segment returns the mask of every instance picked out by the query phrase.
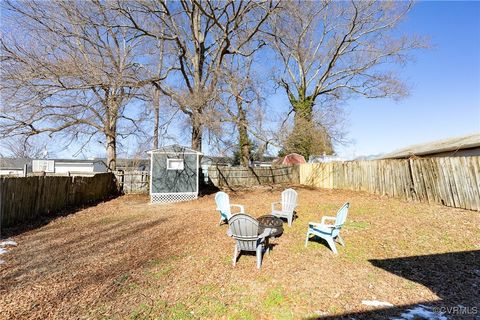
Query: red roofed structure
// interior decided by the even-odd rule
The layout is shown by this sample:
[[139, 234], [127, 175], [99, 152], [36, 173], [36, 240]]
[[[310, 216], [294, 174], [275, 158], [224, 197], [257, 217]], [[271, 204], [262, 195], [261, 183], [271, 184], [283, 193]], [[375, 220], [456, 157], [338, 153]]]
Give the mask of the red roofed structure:
[[273, 162], [273, 164], [278, 165], [288, 165], [301, 164], [306, 163], [305, 159], [303, 156], [296, 153], [292, 153], [277, 159]]

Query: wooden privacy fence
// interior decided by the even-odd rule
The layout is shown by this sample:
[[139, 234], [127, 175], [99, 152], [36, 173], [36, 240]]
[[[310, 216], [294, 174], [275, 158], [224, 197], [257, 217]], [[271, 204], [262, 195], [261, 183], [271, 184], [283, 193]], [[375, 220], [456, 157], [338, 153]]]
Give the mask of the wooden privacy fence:
[[40, 215], [47, 215], [50, 213], [55, 213], [69, 207], [79, 206], [87, 203], [105, 199], [117, 193], [118, 189], [115, 177], [112, 173], [101, 173], [90, 177], [82, 176], [42, 176], [20, 177], [7, 177], [0, 178], [0, 229], [2, 228], [15, 226], [25, 221], [33, 219]]
[[261, 167], [255, 168], [241, 167], [211, 166], [208, 171], [209, 178], [215, 186], [222, 188], [225, 187], [231, 187], [242, 186], [246, 187], [258, 185], [285, 183], [299, 183], [299, 170], [298, 166], [267, 167], [263, 168]]
[[134, 193], [132, 194], [145, 193], [149, 193], [149, 171], [115, 171], [115, 175], [117, 179], [120, 189], [123, 193], [127, 194]]
[[402, 160], [381, 160], [336, 162], [312, 164], [304, 164], [300, 166], [300, 184], [324, 188], [333, 188], [366, 191], [371, 193], [396, 197], [407, 200], [420, 201], [442, 204], [447, 206], [480, 211], [480, 157], [436, 157], [432, 158], [425, 158]]

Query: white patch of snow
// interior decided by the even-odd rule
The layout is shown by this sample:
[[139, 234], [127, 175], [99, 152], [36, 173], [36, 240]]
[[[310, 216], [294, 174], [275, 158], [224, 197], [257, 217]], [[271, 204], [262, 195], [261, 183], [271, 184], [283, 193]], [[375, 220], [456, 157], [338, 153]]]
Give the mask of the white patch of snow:
[[0, 265], [5, 263], [5, 261], [1, 259], [0, 260]]
[[441, 313], [437, 313], [433, 311], [432, 310], [432, 309], [426, 306], [419, 304], [421, 305], [419, 305], [412, 309], [408, 309], [407, 312], [401, 314], [399, 318], [395, 318], [391, 320], [411, 320], [417, 319], [440, 320], [448, 320], [448, 318]]
[[8, 251], [2, 248], [0, 248], [0, 254], [3, 254], [8, 252]]
[[362, 304], [370, 306], [379, 307], [391, 307], [394, 305], [388, 302], [385, 302], [374, 300], [362, 300]]
[[17, 243], [15, 241], [11, 240], [6, 240], [1, 242], [0, 241], [0, 246], [4, 247], [7, 246], [17, 246]]

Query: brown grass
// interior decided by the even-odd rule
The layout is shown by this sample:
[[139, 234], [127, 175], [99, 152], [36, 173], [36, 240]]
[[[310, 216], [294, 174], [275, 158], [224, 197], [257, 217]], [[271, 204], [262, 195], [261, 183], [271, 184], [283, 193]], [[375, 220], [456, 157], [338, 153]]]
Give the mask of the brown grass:
[[[265, 256], [262, 271], [255, 270], [255, 256], [242, 256], [234, 269], [231, 264], [234, 241], [226, 236], [227, 225], [217, 226], [219, 215], [215, 211], [213, 195], [203, 197], [195, 201], [170, 205], [149, 205], [147, 196], [124, 196], [55, 220], [44, 226], [15, 236], [18, 246], [2, 257], [7, 263], [0, 266], [0, 318], [63, 319], [67, 318], [160, 319], [212, 318], [235, 319], [283, 319], [313, 317], [317, 315], [338, 315], [371, 310], [361, 300], [376, 300], [387, 301], [397, 306], [438, 301], [445, 297], [445, 292], [440, 293], [418, 281], [374, 266], [369, 260], [480, 250], [479, 232], [480, 214], [476, 212], [425, 204], [409, 203], [351, 191], [312, 189], [297, 186], [299, 197], [298, 218], [290, 229], [286, 224], [283, 236], [273, 241], [275, 245], [270, 254]], [[321, 242], [313, 241], [304, 249], [304, 236], [308, 221], [319, 221], [323, 214], [334, 215], [337, 208], [347, 200], [351, 203], [348, 222], [342, 231], [347, 247], [338, 247], [340, 255], [336, 256]], [[231, 195], [231, 202], [243, 204], [251, 215], [259, 216], [269, 212], [271, 202], [278, 200], [281, 187], [248, 189]]]

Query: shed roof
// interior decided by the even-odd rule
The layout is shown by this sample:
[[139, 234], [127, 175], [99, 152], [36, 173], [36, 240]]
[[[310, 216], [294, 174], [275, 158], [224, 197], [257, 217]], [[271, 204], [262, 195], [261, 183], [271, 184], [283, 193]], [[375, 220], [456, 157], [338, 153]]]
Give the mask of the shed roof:
[[406, 158], [413, 156], [417, 156], [433, 154], [445, 152], [454, 152], [459, 150], [480, 147], [480, 133], [475, 133], [465, 136], [457, 137], [413, 145], [405, 148], [399, 149], [393, 152], [383, 155], [378, 159]]
[[7, 169], [23, 169], [23, 168], [25, 164], [30, 165], [31, 165], [31, 159], [17, 158], [0, 158], [0, 168]]
[[160, 148], [151, 150], [147, 152], [148, 154], [157, 153], [174, 153], [193, 154], [202, 154], [201, 152], [194, 150], [193, 149], [178, 145], [179, 144], [175, 144], [173, 145], [165, 146]]

